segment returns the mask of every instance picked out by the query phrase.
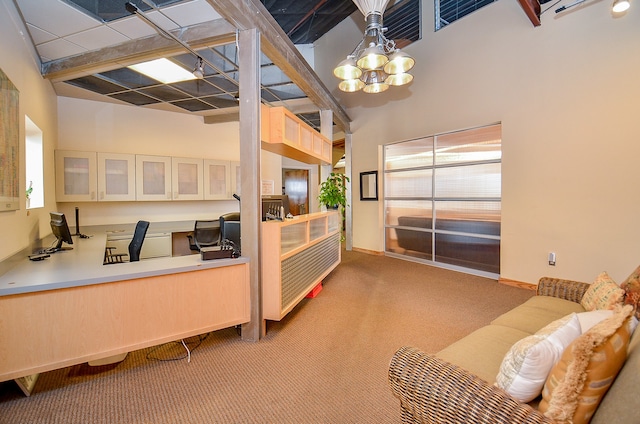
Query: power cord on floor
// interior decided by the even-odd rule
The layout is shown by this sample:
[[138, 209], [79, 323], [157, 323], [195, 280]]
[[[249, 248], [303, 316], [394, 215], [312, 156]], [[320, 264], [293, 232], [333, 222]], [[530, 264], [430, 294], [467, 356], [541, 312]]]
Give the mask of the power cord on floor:
[[[167, 361], [175, 361], [182, 360], [186, 358], [189, 363], [191, 359], [191, 353], [195, 351], [209, 335], [210, 333], [206, 334], [159, 345], [151, 349], [146, 355], [146, 360]], [[186, 354], [184, 351], [182, 353], [171, 351], [172, 348], [181, 345], [186, 350]]]

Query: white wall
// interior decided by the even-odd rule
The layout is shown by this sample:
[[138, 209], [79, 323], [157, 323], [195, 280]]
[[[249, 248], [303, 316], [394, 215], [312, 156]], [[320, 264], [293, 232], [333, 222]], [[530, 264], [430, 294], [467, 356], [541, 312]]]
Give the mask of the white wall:
[[[502, 278], [534, 283], [544, 275], [591, 281], [604, 269], [621, 282], [640, 262], [637, 245], [640, 236], [637, 158], [640, 154], [640, 54], [640, 7], [632, 7], [624, 17], [612, 18], [609, 2], [592, 2], [555, 16], [552, 10], [542, 16], [542, 26], [534, 28], [516, 1], [495, 2], [437, 32], [433, 32], [433, 1], [423, 0], [423, 39], [404, 49], [417, 59], [414, 82], [407, 88], [393, 88], [380, 95], [339, 93], [332, 68], [356, 45], [362, 34], [353, 22], [363, 18], [356, 13], [316, 43], [316, 70], [353, 119], [353, 175], [378, 168], [378, 146], [386, 143], [502, 121], [503, 133]], [[383, 232], [370, 229], [382, 227], [379, 202], [359, 202], [359, 185], [353, 183], [354, 248], [383, 251]], [[557, 252], [557, 266], [546, 265], [549, 251]]]
[[[201, 117], [178, 113], [148, 109], [132, 106], [63, 97], [58, 97], [59, 121], [59, 137], [58, 149], [119, 153], [144, 154], [184, 157], [207, 158], [238, 161], [240, 157], [238, 137], [238, 123], [206, 125]], [[221, 214], [239, 209], [239, 203], [234, 199], [223, 201], [110, 202], [58, 202], [58, 210], [66, 214], [71, 225], [75, 224], [74, 207], [80, 207], [80, 225], [96, 225], [116, 223], [131, 223], [143, 219], [153, 222], [204, 219], [215, 219]]]
[[48, 211], [55, 209], [55, 188], [53, 178], [45, 178], [45, 208], [25, 210], [25, 152], [24, 148], [25, 114], [43, 131], [43, 151], [45, 163], [45, 175], [53, 175], [53, 149], [57, 142], [57, 120], [56, 97], [50, 83], [40, 76], [38, 60], [21, 20], [11, 1], [0, 1], [0, 67], [19, 91], [20, 154], [19, 175], [20, 211], [0, 211], [0, 229], [3, 241], [0, 245], [0, 261], [26, 248], [33, 242], [50, 233]]

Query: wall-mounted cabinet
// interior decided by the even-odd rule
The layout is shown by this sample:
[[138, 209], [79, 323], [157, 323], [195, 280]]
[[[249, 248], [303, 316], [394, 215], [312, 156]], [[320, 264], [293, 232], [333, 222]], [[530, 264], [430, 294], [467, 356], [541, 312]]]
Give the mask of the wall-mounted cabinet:
[[98, 201], [132, 201], [136, 200], [135, 182], [135, 155], [131, 154], [101, 153], [97, 152], [97, 171]]
[[140, 155], [136, 155], [136, 200], [141, 201], [160, 201], [172, 199], [171, 192], [171, 169], [172, 161], [171, 157]]
[[55, 151], [56, 196], [57, 201], [79, 202], [88, 201], [97, 201], [97, 157], [95, 152], [69, 151]]
[[332, 141], [321, 134], [284, 107], [270, 107], [263, 105], [261, 110], [262, 114], [261, 142], [262, 149], [306, 163], [325, 165], [330, 164], [332, 160]]
[[233, 193], [239, 193], [240, 182], [239, 175], [239, 162], [209, 159], [94, 152], [55, 150], [56, 193], [58, 202], [127, 201], [159, 201], [220, 200], [231, 199]]
[[179, 158], [173, 157], [171, 165], [172, 180], [172, 200], [204, 200], [203, 172], [203, 159], [185, 158]]
[[339, 264], [341, 259], [340, 229], [341, 217], [337, 211], [301, 215], [292, 220], [262, 222], [262, 292], [263, 318], [270, 320], [280, 320], [288, 313]]
[[240, 162], [232, 161], [230, 164], [230, 181], [231, 195], [236, 194], [239, 196], [241, 195], [241, 181], [240, 166]]
[[203, 182], [204, 186], [204, 200], [212, 200], [227, 199], [232, 196], [229, 192], [231, 187], [230, 180], [230, 171], [231, 165], [229, 161], [224, 161], [209, 159], [205, 159], [203, 164], [204, 168]]

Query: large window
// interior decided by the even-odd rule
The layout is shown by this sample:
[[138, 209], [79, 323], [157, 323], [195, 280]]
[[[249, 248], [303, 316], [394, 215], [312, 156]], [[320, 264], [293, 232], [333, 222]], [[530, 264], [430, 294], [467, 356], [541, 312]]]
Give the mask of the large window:
[[384, 151], [385, 251], [390, 254], [492, 277], [498, 276], [500, 271], [501, 172], [501, 124], [488, 126], [386, 145]]
[[469, 14], [482, 7], [483, 7], [497, 0], [435, 0], [435, 29], [436, 31]]

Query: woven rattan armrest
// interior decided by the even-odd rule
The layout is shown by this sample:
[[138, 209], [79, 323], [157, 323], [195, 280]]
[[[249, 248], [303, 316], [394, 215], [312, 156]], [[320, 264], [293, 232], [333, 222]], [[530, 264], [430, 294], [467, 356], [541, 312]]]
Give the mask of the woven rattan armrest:
[[395, 353], [390, 364], [388, 378], [393, 394], [400, 399], [402, 411], [402, 419], [404, 423], [454, 424], [483, 423], [489, 424], [502, 423], [549, 423], [553, 422], [527, 404], [521, 403], [502, 390], [488, 383], [463, 369], [413, 347], [404, 346]]
[[578, 303], [580, 302], [584, 294], [590, 286], [590, 284], [582, 282], [546, 277], [542, 277], [539, 281], [537, 288], [537, 295], [543, 295], [556, 297]]

